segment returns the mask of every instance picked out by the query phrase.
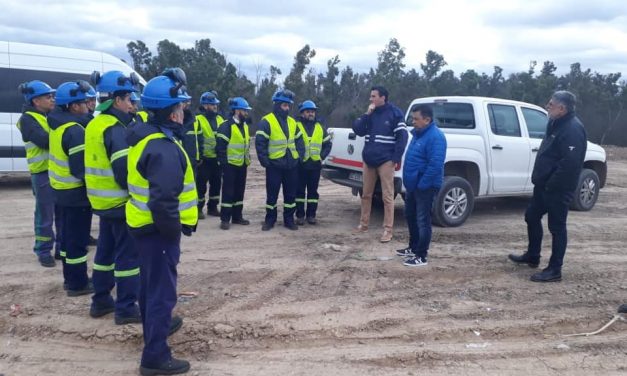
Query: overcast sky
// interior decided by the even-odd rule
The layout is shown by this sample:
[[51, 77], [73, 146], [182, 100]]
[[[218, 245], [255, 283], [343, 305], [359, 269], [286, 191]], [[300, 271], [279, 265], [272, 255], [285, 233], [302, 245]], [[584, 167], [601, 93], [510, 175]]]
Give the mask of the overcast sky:
[[289, 72], [295, 53], [307, 43], [318, 52], [311, 65], [319, 72], [325, 72], [328, 58], [339, 55], [342, 69], [348, 64], [356, 71], [364, 72], [376, 66], [377, 52], [381, 51], [391, 38], [397, 38], [406, 51], [406, 67], [419, 69], [427, 51], [431, 49], [443, 55], [457, 75], [468, 68], [491, 74], [494, 65], [499, 65], [508, 73], [528, 70], [530, 60], [537, 60], [539, 68], [546, 59], [557, 64], [559, 74], [567, 72], [571, 63], [580, 62], [582, 67], [603, 73], [620, 72], [627, 76], [627, 1], [623, 0], [542, 0], [480, 0], [384, 1], [303, 0], [280, 1], [197, 0], [185, 1], [98, 1], [74, 0], [54, 2], [33, 0], [29, 1], [0, 0], [0, 40], [46, 44], [106, 51], [130, 62], [125, 45], [130, 41], [143, 40], [154, 54], [158, 40], [168, 39], [184, 48], [192, 47], [195, 40], [209, 38], [213, 46], [252, 79], [255, 65], [262, 65], [265, 72], [270, 65], [278, 66], [285, 75]]

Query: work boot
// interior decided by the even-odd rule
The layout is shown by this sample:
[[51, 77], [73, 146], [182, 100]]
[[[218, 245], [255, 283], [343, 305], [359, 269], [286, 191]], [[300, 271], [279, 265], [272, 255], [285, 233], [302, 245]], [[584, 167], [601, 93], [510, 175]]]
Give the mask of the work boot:
[[289, 223], [285, 223], [284, 226], [285, 227], [293, 231], [298, 230], [298, 225], [296, 223], [292, 222], [287, 222]]
[[198, 214], [198, 218], [199, 220], [204, 219], [206, 218], [205, 214], [201, 211], [203, 210], [199, 210]]
[[305, 219], [302, 217], [297, 217], [296, 220], [296, 224], [299, 226], [303, 226], [305, 223]]
[[561, 271], [557, 269], [551, 269], [547, 267], [541, 272], [534, 274], [530, 277], [530, 280], [536, 282], [556, 282], [561, 281]]
[[106, 315], [110, 313], [114, 312], [115, 308], [113, 305], [100, 306], [100, 307], [92, 303], [89, 314], [92, 318], [98, 318]]
[[627, 304], [622, 304], [618, 309], [618, 313], [627, 313]]
[[54, 257], [49, 254], [43, 254], [38, 257], [38, 260], [41, 266], [46, 267], [54, 267], [56, 264]]
[[67, 296], [70, 297], [75, 297], [83, 295], [91, 294], [94, 291], [92, 282], [90, 280], [87, 285], [84, 287], [80, 289], [74, 290], [68, 288], [66, 292]]
[[168, 334], [168, 336], [170, 336], [177, 332], [182, 326], [183, 324], [183, 319], [179, 316], [178, 315], [172, 317], [170, 326]]
[[207, 209], [207, 213], [209, 216], [213, 216], [218, 217], [221, 215], [219, 210], [215, 207], [211, 207]]
[[361, 224], [352, 230], [353, 235], [354, 234], [367, 233], [368, 231], [368, 226], [362, 225]]
[[151, 368], [140, 366], [140, 374], [143, 376], [166, 375], [171, 375], [180, 374], [188, 372], [190, 368], [190, 364], [189, 361], [173, 358], [163, 363], [156, 368]]
[[262, 231], [267, 231], [271, 230], [274, 226], [275, 225], [270, 223], [264, 222], [262, 226]]
[[514, 254], [509, 254], [508, 258], [515, 263], [520, 264], [526, 264], [530, 267], [533, 268], [537, 268], [539, 265], [539, 257], [538, 259], [532, 258], [527, 254], [529, 253], [525, 253], [519, 256]]
[[317, 223], [317, 221], [315, 217], [308, 217], [307, 219], [307, 223], [312, 225], [316, 225]]
[[230, 226], [230, 223], [226, 221], [221, 221], [220, 228], [220, 229], [225, 230], [229, 230]]
[[142, 322], [141, 314], [137, 311], [136, 314], [129, 316], [121, 316], [115, 315], [114, 320], [116, 325], [137, 324]]
[[242, 218], [238, 219], [232, 219], [232, 221], [230, 221], [234, 224], [243, 225], [249, 225], [250, 223], [250, 221], [246, 219]]

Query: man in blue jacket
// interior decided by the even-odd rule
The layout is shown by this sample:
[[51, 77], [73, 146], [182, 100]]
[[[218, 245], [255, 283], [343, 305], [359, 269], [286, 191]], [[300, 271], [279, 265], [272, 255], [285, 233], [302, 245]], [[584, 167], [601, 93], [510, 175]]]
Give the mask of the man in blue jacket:
[[403, 182], [406, 188], [405, 201], [405, 214], [410, 235], [409, 244], [407, 248], [396, 251], [397, 255], [409, 258], [403, 264], [407, 266], [427, 266], [427, 257], [432, 235], [431, 218], [431, 210], [435, 196], [442, 185], [447, 144], [445, 137], [434, 122], [432, 108], [426, 104], [418, 104], [413, 107], [411, 111], [413, 126], [412, 139], [406, 152], [403, 170]]
[[568, 210], [576, 189], [587, 149], [587, 136], [582, 123], [575, 115], [576, 96], [568, 91], [558, 91], [553, 94], [546, 107], [549, 117], [549, 122], [546, 133], [536, 157], [531, 179], [534, 186], [533, 196], [525, 214], [529, 241], [527, 252], [521, 255], [510, 254], [509, 259], [518, 264], [526, 264], [533, 268], [539, 267], [543, 229], [541, 221], [543, 216], [548, 213], [548, 226], [553, 238], [551, 257], [547, 268], [531, 276], [533, 282], [552, 282], [561, 280], [561, 270], [567, 246], [567, 229], [566, 225]]
[[356, 119], [352, 129], [357, 135], [365, 137], [365, 144], [362, 154], [363, 162], [363, 185], [361, 203], [361, 216], [359, 225], [353, 233], [362, 233], [368, 231], [373, 192], [378, 178], [381, 182], [384, 206], [384, 231], [380, 239], [381, 243], [391, 241], [393, 234], [394, 208], [394, 172], [400, 165], [407, 141], [407, 134], [403, 114], [399, 108], [387, 102], [389, 95], [387, 89], [381, 86], [371, 87], [370, 104], [365, 114]]

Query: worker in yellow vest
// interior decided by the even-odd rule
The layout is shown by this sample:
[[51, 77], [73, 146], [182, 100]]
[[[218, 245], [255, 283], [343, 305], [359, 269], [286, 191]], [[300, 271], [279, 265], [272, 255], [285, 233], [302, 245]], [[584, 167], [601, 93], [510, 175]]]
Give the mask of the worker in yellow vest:
[[172, 317], [172, 312], [177, 300], [177, 265], [179, 261], [181, 234], [190, 235], [195, 229], [198, 217], [197, 203], [198, 199], [194, 179], [193, 166], [180, 141], [183, 131], [184, 112], [182, 102], [190, 99], [185, 90], [186, 74], [179, 68], [173, 68], [150, 80], [141, 95], [142, 105], [153, 114], [147, 123], [130, 129], [128, 136], [130, 148], [128, 159], [128, 185], [131, 198], [126, 205], [126, 220], [139, 252], [141, 287], [139, 300], [142, 314], [144, 345], [140, 366], [141, 375], [167, 375], [185, 373], [191, 368], [189, 362], [173, 358], [166, 338], [181, 327], [183, 321], [179, 316]]
[[[47, 114], [55, 108], [55, 90], [43, 81], [34, 80], [20, 84], [19, 89], [24, 98], [25, 103], [22, 115], [16, 124], [21, 133], [23, 141], [25, 145], [27, 162], [31, 177], [32, 188], [35, 199], [34, 225], [35, 239], [34, 251], [38, 258], [40, 264], [45, 267], [55, 267], [55, 261], [51, 253], [54, 246], [58, 255], [61, 251], [61, 226], [60, 209], [55, 207], [53, 192], [49, 182], [48, 171], [49, 145], [49, 126], [47, 122]], [[56, 238], [53, 229], [53, 222], [56, 228]]]
[[[101, 75], [97, 71], [91, 76], [99, 95], [99, 104], [96, 109], [101, 112], [87, 126], [85, 136], [85, 179], [88, 197], [94, 213], [100, 217], [99, 236], [96, 253], [94, 257], [93, 278], [94, 293], [90, 310], [90, 316], [96, 318], [114, 312], [114, 322], [119, 325], [141, 322], [139, 308], [136, 304], [139, 290], [139, 269], [136, 249], [128, 232], [125, 219], [125, 205], [129, 198], [127, 187], [127, 165], [128, 145], [126, 141], [127, 126], [132, 120], [131, 93], [137, 91], [138, 78], [133, 72], [129, 77], [120, 71], [109, 71]], [[111, 298], [111, 290], [117, 285], [116, 299]]]
[[88, 111], [87, 102], [90, 85], [85, 81], [76, 81], [62, 83], [56, 90], [56, 102], [57, 108], [49, 114], [48, 119], [50, 128], [49, 149], [50, 153], [49, 164], [49, 179], [54, 192], [56, 205], [61, 208], [64, 228], [69, 229], [64, 234], [62, 241], [62, 254], [64, 285], [68, 296], [78, 296], [93, 293], [93, 287], [88, 279], [87, 268], [87, 247], [89, 242], [92, 214], [90, 203], [87, 197], [84, 180], [85, 170], [84, 166], [85, 132], [84, 126], [87, 120]]
[[263, 117], [257, 126], [255, 145], [260, 164], [266, 169], [266, 215], [261, 231], [268, 231], [272, 229], [277, 219], [277, 202], [279, 191], [283, 186], [283, 216], [284, 226], [291, 230], [299, 230], [294, 220], [294, 215], [296, 207], [296, 193], [298, 178], [298, 168], [299, 160], [305, 152], [304, 145], [301, 134], [297, 127], [295, 119], [289, 116], [290, 107], [294, 102], [294, 93], [289, 90], [283, 89], [276, 91], [272, 98], [273, 103], [273, 111]]
[[244, 193], [246, 186], [247, 168], [250, 163], [250, 140], [249, 127], [246, 121], [249, 111], [252, 109], [243, 97], [230, 98], [228, 103], [231, 113], [231, 117], [220, 125], [217, 134], [217, 141], [216, 152], [223, 173], [222, 178], [221, 223], [220, 228], [227, 231], [230, 227], [230, 223], [242, 225], [249, 225], [250, 221], [243, 218]]
[[[200, 219], [204, 219], [203, 209], [206, 202], [207, 206], [207, 214], [213, 216], [220, 216], [218, 205], [220, 201], [221, 175], [221, 169], [218, 162], [215, 149], [216, 145], [216, 133], [218, 128], [225, 119], [218, 112], [218, 106], [220, 102], [215, 91], [210, 90], [201, 95], [199, 112], [196, 116], [196, 128], [200, 128], [202, 132], [201, 141], [199, 147], [201, 157], [201, 161], [197, 169], [197, 174], [196, 178], [199, 201], [198, 210]], [[207, 192], [207, 184], [209, 187], [208, 200], [205, 202], [205, 196]]]
[[332, 147], [331, 138], [326, 129], [317, 118], [316, 113], [318, 109], [315, 103], [310, 100], [306, 100], [299, 105], [299, 111], [300, 115], [297, 119], [297, 125], [302, 135], [305, 147], [305, 153], [299, 165], [298, 174], [298, 183], [296, 199], [296, 222], [299, 226], [305, 224], [305, 218], [307, 223], [314, 225], [317, 223], [316, 216], [319, 198], [318, 189], [322, 166], [322, 162], [330, 152]]

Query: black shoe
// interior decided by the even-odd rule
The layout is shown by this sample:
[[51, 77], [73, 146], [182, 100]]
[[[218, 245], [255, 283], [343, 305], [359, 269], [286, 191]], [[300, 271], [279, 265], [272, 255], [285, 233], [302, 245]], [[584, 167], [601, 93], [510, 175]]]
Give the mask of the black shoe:
[[171, 320], [170, 328], [169, 329], [168, 336], [170, 336], [177, 332], [182, 326], [183, 324], [183, 319], [179, 316], [173, 316]]
[[[110, 313], [114, 312], [115, 309], [113, 305], [107, 306], [99, 307], [93, 304], [92, 304], [90, 308], [90, 310], [89, 315], [93, 318], [98, 318], [106, 315]], [[117, 316], [116, 319], [117, 321]]]
[[141, 323], [142, 323], [141, 314], [137, 313], [137, 314], [130, 316], [125, 317], [116, 315], [115, 316], [114, 320], [116, 325], [136, 324]]
[[403, 265], [411, 267], [419, 267], [428, 265], [427, 258], [425, 257], [412, 257], [407, 259], [406, 259], [403, 264]]
[[618, 313], [627, 313], [627, 304], [622, 304], [618, 309]]
[[188, 372], [190, 368], [190, 364], [189, 361], [172, 358], [172, 359], [163, 363], [156, 368], [151, 368], [140, 366], [140, 373], [142, 376], [169, 375], [180, 374]]
[[219, 217], [221, 215], [219, 210], [216, 208], [209, 208], [207, 209], [207, 213], [210, 217], [211, 216]]
[[305, 219], [303, 218], [296, 218], [296, 224], [300, 226], [303, 226], [305, 223]]
[[290, 230], [294, 230], [292, 231], [298, 230], [298, 225], [295, 223], [291, 222], [283, 224], [285, 225], [283, 226], [289, 229]]
[[68, 297], [76, 297], [78, 296], [90, 294], [94, 291], [92, 282], [90, 281], [85, 287], [77, 290], [68, 289], [66, 292]]
[[55, 260], [61, 260], [63, 259], [60, 253], [55, 252], [54, 257]]
[[225, 230], [229, 230], [230, 226], [230, 223], [226, 221], [221, 221], [220, 228], [220, 229]]
[[308, 224], [315, 225], [317, 224], [317, 221], [315, 217], [308, 217], [306, 220]]
[[56, 264], [54, 257], [49, 254], [44, 254], [46, 255], [40, 255], [38, 258], [40, 265], [44, 267], [54, 267]]
[[518, 264], [526, 264], [530, 267], [533, 268], [537, 268], [539, 265], [539, 259], [531, 259], [526, 252], [523, 254], [519, 256], [514, 254], [509, 254], [508, 258], [512, 261]]
[[205, 214], [201, 211], [203, 210], [199, 210], [198, 214], [198, 218], [199, 220], [204, 219], [206, 218]]
[[97, 244], [97, 239], [93, 237], [90, 235], [89, 237], [88, 246], [96, 246]]
[[250, 223], [250, 221], [246, 219], [242, 218], [240, 219], [232, 219], [232, 221], [230, 221], [234, 224], [243, 225], [249, 225]]
[[407, 248], [396, 250], [396, 255], [402, 257], [415, 257], [415, 255], [411, 247], [407, 247]]
[[562, 271], [553, 269], [545, 268], [543, 271], [532, 275], [530, 278], [531, 281], [538, 282], [556, 282], [561, 281], [561, 272]]
[[274, 224], [269, 224], [271, 223], [264, 222], [262, 226], [262, 231], [267, 231], [271, 230], [274, 226]]

